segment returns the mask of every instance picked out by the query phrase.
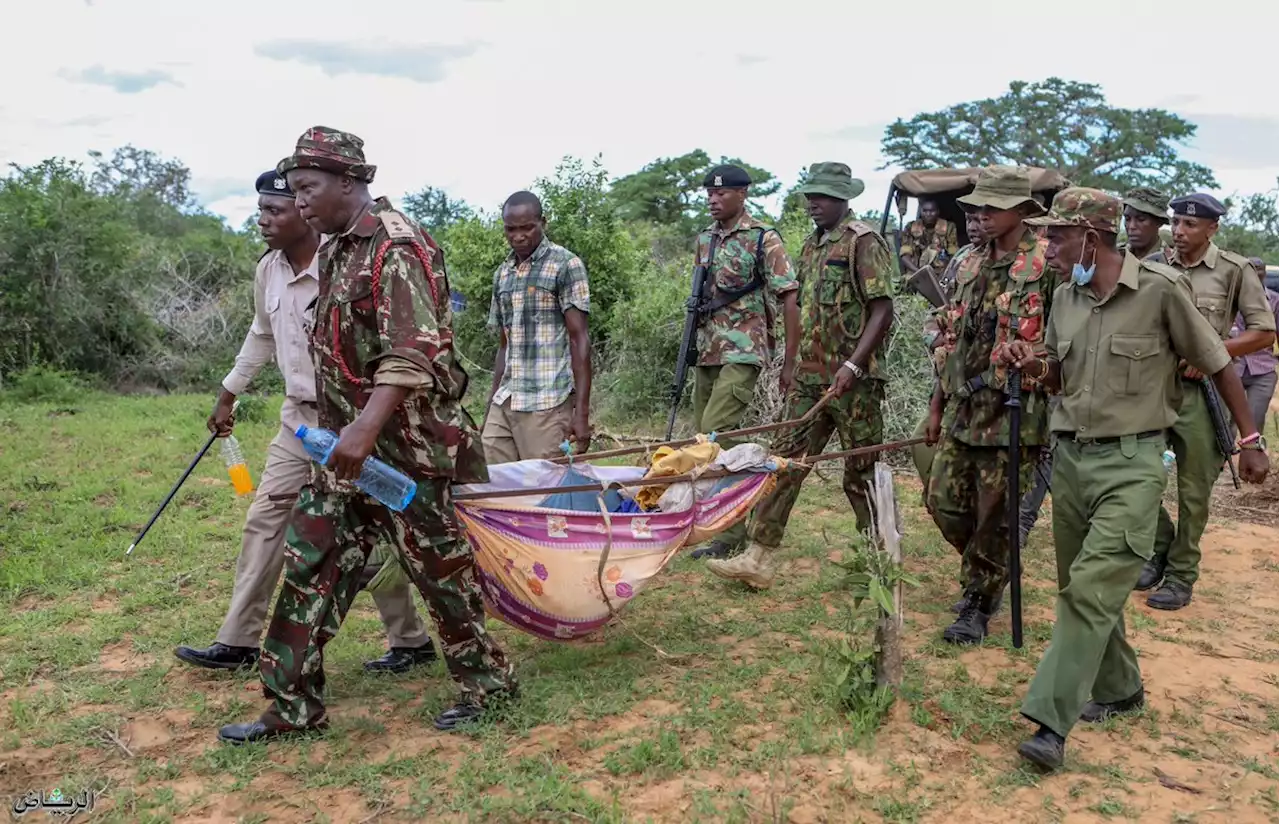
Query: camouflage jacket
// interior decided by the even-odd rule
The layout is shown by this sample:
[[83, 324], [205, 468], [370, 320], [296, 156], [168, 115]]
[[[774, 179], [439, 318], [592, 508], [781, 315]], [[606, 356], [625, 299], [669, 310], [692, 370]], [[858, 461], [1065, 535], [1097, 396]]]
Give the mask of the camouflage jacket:
[[[378, 457], [415, 479], [443, 477], [462, 483], [487, 482], [488, 476], [478, 432], [461, 404], [468, 380], [454, 353], [449, 285], [438, 246], [425, 232], [380, 197], [347, 231], [331, 237], [321, 250], [319, 286], [314, 327], [309, 340], [316, 369], [319, 425], [337, 432], [354, 421], [378, 383], [415, 386], [379, 434], [374, 450]], [[317, 467], [313, 479], [324, 490], [339, 488], [331, 472]], [[375, 257], [386, 246], [380, 272], [375, 274]], [[418, 252], [433, 259], [430, 272], [421, 261]]]
[[[778, 297], [799, 288], [781, 238], [775, 229], [744, 213], [736, 225], [725, 231], [714, 224], [698, 235], [695, 256], [696, 265], [710, 265], [708, 275], [717, 290], [738, 290], [750, 283], [754, 274], [763, 229], [762, 270], [765, 286], [711, 313], [700, 325], [697, 338], [698, 366], [715, 366], [729, 364], [744, 364], [765, 367], [771, 359]], [[713, 300], [718, 293], [713, 289], [709, 294]]]
[[[926, 345], [930, 352], [934, 367], [935, 375], [939, 375], [944, 365], [948, 349], [943, 346], [945, 339], [943, 332], [944, 323], [939, 317], [946, 312], [946, 307], [932, 309], [924, 324], [924, 336]], [[970, 243], [961, 248], [949, 262], [939, 280], [939, 285], [945, 297], [950, 298], [954, 291], [956, 274], [963, 260], [977, 249], [982, 248]]]
[[[894, 269], [889, 245], [868, 225], [858, 220], [850, 213], [830, 232], [816, 230], [806, 238], [799, 258], [798, 275], [802, 290], [802, 328], [796, 380], [830, 384], [843, 362], [853, 355], [868, 319], [870, 301], [882, 298], [891, 299]], [[864, 366], [870, 378], [885, 380], [882, 370], [888, 336]]]
[[957, 254], [959, 248], [957, 226], [939, 217], [932, 229], [927, 228], [921, 220], [912, 221], [902, 234], [902, 256], [907, 257], [917, 265], [925, 251], [932, 249], [937, 254], [931, 267], [939, 273], [945, 268], [949, 260]]
[[[1045, 251], [1048, 244], [1028, 228], [1014, 251], [994, 261], [994, 244], [990, 242], [968, 254], [957, 266], [953, 305], [940, 318], [947, 339], [941, 348], [946, 354], [940, 376], [947, 401], [943, 419], [943, 428], [961, 442], [974, 446], [1007, 446], [1009, 434], [1005, 392], [1008, 369], [996, 361], [1002, 346], [1018, 338], [1043, 351], [1045, 326], [1057, 280], [1046, 276]], [[1021, 443], [1025, 446], [1048, 445], [1048, 396], [1041, 385], [1023, 376]]]

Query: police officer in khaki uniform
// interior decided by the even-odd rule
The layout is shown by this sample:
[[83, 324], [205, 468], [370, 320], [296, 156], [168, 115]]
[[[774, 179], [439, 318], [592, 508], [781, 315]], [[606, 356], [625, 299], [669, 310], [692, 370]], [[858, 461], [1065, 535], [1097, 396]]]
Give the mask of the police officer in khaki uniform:
[[[1275, 341], [1276, 324], [1266, 294], [1247, 258], [1220, 248], [1211, 241], [1227, 208], [1207, 194], [1196, 194], [1171, 200], [1173, 247], [1164, 253], [1167, 263], [1187, 276], [1196, 307], [1224, 342], [1229, 355], [1234, 358], [1271, 347]], [[1149, 606], [1164, 610], [1177, 610], [1189, 605], [1198, 575], [1201, 554], [1199, 543], [1208, 520], [1211, 491], [1225, 460], [1218, 450], [1199, 371], [1191, 367], [1183, 371], [1182, 406], [1170, 440], [1177, 462], [1178, 504], [1179, 519], [1176, 528], [1166, 508], [1160, 507], [1155, 555], [1134, 588], [1144, 591], [1162, 584], [1146, 601]], [[1231, 327], [1237, 314], [1243, 315], [1244, 331], [1231, 339]]]
[[[1047, 228], [1046, 264], [1071, 278], [1056, 289], [1042, 354], [1028, 341], [1011, 342], [1002, 359], [1063, 393], [1063, 404], [1052, 413], [1051, 427], [1058, 435], [1052, 484], [1054, 492], [1053, 523], [1059, 586], [1054, 633], [1022, 705], [1022, 714], [1040, 726], [1035, 736], [1018, 747], [1022, 758], [1050, 770], [1062, 764], [1066, 737], [1078, 719], [1093, 722], [1143, 706], [1144, 696], [1138, 660], [1125, 638], [1123, 611], [1129, 593], [1153, 547], [1155, 526], [1151, 517], [1165, 486], [1162, 458], [1168, 429], [1178, 416], [1179, 379], [1175, 370], [1180, 358], [1211, 376], [1250, 447], [1259, 446], [1243, 389], [1220, 337], [1197, 311], [1184, 278], [1166, 265], [1141, 260], [1116, 247], [1121, 201], [1096, 189], [1068, 188], [1056, 196], [1050, 215], [1027, 222]], [[1270, 468], [1266, 454], [1251, 447], [1240, 455], [1240, 472], [1249, 482], [1261, 482]]]
[[[232, 370], [226, 377], [208, 425], [221, 436], [230, 435], [234, 425], [233, 404], [268, 361], [274, 359], [284, 379], [285, 397], [281, 412], [282, 427], [268, 447], [268, 459], [246, 519], [229, 609], [213, 644], [203, 648], [181, 645], [174, 650], [175, 656], [186, 663], [210, 669], [235, 669], [257, 665], [264, 620], [285, 563], [285, 538], [295, 500], [310, 477], [313, 463], [294, 434], [299, 425], [317, 426], [315, 371], [308, 352], [306, 327], [313, 321], [313, 307], [319, 288], [317, 250], [322, 237], [302, 219], [285, 177], [272, 170], [259, 175], [255, 185], [259, 196], [259, 227], [269, 251], [259, 260], [255, 276], [254, 319]], [[404, 673], [416, 665], [432, 663], [438, 656], [416, 610], [406, 581], [371, 594], [387, 629], [389, 649], [383, 657], [364, 663], [367, 672]]]

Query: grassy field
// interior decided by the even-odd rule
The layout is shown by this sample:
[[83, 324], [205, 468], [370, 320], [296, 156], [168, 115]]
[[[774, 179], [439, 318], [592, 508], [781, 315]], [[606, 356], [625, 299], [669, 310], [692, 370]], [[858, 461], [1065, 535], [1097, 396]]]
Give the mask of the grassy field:
[[[635, 821], [824, 822], [1084, 821], [1140, 819], [1151, 822], [1277, 821], [1277, 543], [1275, 494], [1236, 501], [1258, 524], [1214, 520], [1205, 539], [1205, 572], [1192, 607], [1174, 614], [1153, 613], [1135, 597], [1126, 617], [1139, 647], [1150, 704], [1142, 716], [1073, 734], [1065, 772], [1046, 778], [1021, 769], [1012, 748], [1031, 731], [1016, 710], [1051, 630], [1054, 587], [1047, 517], [1036, 529], [1026, 553], [1027, 648], [1011, 649], [1007, 612], [993, 620], [993, 636], [980, 648], [958, 651], [937, 641], [958, 592], [956, 559], [921, 510], [914, 478], [899, 476], [909, 570], [922, 584], [908, 592], [906, 685], [878, 731], [840, 709], [834, 684], [836, 650], [843, 641], [868, 644], [867, 616], [853, 616], [836, 566], [854, 526], [837, 479], [811, 478], [788, 534], [780, 583], [765, 595], [719, 581], [687, 557], [678, 559], [599, 640], [573, 645], [550, 645], [495, 625], [523, 678], [523, 700], [503, 718], [469, 734], [437, 734], [429, 721], [455, 694], [441, 664], [400, 677], [367, 677], [359, 664], [384, 650], [380, 622], [365, 593], [326, 656], [333, 728], [321, 738], [236, 748], [218, 745], [217, 726], [255, 717], [264, 705], [255, 673], [216, 674], [185, 667], [170, 654], [175, 644], [211, 642], [226, 607], [247, 499], [236, 499], [217, 455], [212, 453], [132, 558], [123, 552], [201, 441], [207, 397], [119, 398], [88, 393], [65, 404], [0, 405], [0, 755], [0, 795], [92, 789], [99, 794], [89, 820], [107, 822]], [[256, 479], [275, 425], [273, 406], [238, 429]], [[676, 657], [662, 660], [637, 635]]]

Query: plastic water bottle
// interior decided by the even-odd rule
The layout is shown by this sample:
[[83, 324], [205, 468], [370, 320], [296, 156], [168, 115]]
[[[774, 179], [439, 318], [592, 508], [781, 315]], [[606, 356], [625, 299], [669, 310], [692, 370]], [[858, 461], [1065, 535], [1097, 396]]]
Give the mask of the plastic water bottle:
[[1176, 465], [1176, 456], [1174, 452], [1170, 450], [1165, 450], [1162, 455], [1163, 465], [1166, 472], [1168, 472]]
[[221, 454], [227, 467], [229, 476], [236, 494], [241, 496], [249, 494], [255, 489], [241, 448], [235, 437], [230, 435], [222, 440], [221, 449]]
[[[415, 497], [417, 488], [416, 482], [390, 466], [370, 455], [364, 462], [361, 473], [355, 484], [361, 490], [394, 511], [403, 511]], [[299, 426], [295, 434], [301, 441], [306, 452], [319, 464], [326, 465], [332, 452], [338, 441], [338, 436], [330, 430], [304, 426]]]

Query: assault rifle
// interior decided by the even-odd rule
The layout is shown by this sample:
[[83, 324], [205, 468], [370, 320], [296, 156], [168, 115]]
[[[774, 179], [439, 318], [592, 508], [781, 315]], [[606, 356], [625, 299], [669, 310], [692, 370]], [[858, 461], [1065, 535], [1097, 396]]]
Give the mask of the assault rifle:
[[1220, 395], [1209, 377], [1205, 376], [1200, 379], [1200, 385], [1205, 397], [1213, 428], [1217, 447], [1231, 473], [1234, 488], [1240, 489], [1240, 480], [1237, 469], [1230, 459], [1236, 450], [1227, 418]]

